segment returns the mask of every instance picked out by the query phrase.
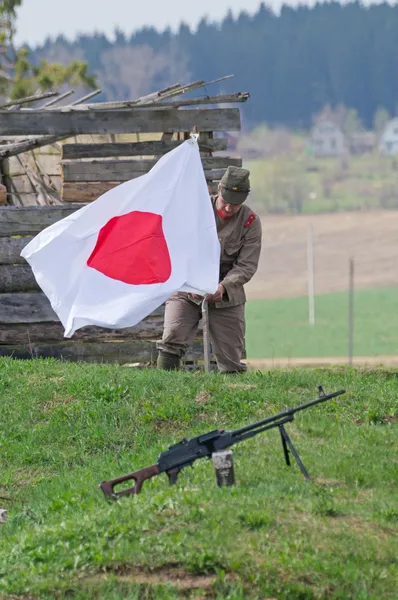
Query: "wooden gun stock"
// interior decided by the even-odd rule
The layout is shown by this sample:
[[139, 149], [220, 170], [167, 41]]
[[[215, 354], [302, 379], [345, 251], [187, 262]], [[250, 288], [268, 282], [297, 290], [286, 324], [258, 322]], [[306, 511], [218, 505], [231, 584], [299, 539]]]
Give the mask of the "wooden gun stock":
[[[158, 465], [154, 463], [154, 465], [149, 466], [132, 473], [107, 481], [103, 481], [100, 485], [106, 499], [111, 499], [115, 500], [121, 497], [140, 493], [143, 483], [147, 480], [160, 473]], [[131, 480], [136, 481], [134, 486], [119, 492], [114, 491], [114, 487], [119, 484]]]

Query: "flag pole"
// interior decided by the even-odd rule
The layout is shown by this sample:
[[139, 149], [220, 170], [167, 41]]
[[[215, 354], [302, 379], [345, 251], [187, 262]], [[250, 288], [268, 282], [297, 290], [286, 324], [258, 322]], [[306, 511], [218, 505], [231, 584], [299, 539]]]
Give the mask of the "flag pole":
[[204, 359], [204, 367], [206, 372], [210, 372], [210, 357], [211, 353], [210, 348], [209, 323], [208, 301], [205, 295], [202, 304], [202, 321], [203, 337]]
[[[203, 299], [201, 307], [202, 311], [202, 323], [203, 337], [204, 359], [204, 368], [206, 372], [210, 372], [210, 362], [211, 352], [209, 330], [209, 318], [208, 301], [205, 295]], [[199, 138], [199, 131], [197, 125], [193, 125], [191, 132], [191, 137]]]

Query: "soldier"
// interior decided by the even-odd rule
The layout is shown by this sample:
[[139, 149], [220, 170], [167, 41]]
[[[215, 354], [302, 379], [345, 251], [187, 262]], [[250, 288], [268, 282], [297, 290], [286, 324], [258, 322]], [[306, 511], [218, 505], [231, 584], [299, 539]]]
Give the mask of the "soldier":
[[[246, 365], [241, 363], [245, 336], [245, 322], [244, 311], [246, 298], [243, 286], [250, 281], [257, 269], [261, 248], [262, 229], [260, 220], [254, 212], [244, 203], [250, 191], [249, 171], [241, 168], [229, 166], [218, 187], [218, 195], [211, 197], [221, 249], [220, 262], [220, 277], [217, 292], [207, 296], [209, 311], [209, 333], [218, 368], [221, 373], [234, 373], [246, 371]], [[161, 369], [171, 370], [179, 368], [181, 359], [194, 339], [201, 316], [202, 297], [192, 294], [180, 292], [171, 297], [166, 303], [163, 335], [162, 340], [157, 342], [158, 354], [157, 366]]]

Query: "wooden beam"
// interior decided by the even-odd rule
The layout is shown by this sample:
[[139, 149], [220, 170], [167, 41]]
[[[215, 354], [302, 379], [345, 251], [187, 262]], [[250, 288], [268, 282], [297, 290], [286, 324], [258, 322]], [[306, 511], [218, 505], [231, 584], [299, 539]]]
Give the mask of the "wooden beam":
[[20, 256], [22, 249], [33, 239], [30, 235], [29, 237], [14, 238], [10, 237], [0, 237], [0, 265], [14, 265], [18, 264], [22, 265], [26, 265], [25, 259]]
[[48, 108], [51, 106], [53, 106], [74, 93], [75, 91], [74, 89], [70, 89], [62, 94], [56, 98], [51, 100], [44, 104], [41, 108]]
[[154, 362], [157, 354], [155, 343], [150, 341], [138, 340], [133, 341], [129, 340], [122, 343], [120, 341], [112, 342], [103, 342], [67, 341], [56, 343], [34, 343], [23, 345], [4, 345], [0, 344], [0, 356], [11, 356], [17, 359], [48, 358], [54, 358], [74, 362], [78, 362], [119, 363], [117, 364], [140, 362]]
[[130, 101], [118, 101], [101, 104], [92, 104], [81, 106], [72, 107], [72, 105], [63, 108], [62, 110], [109, 110], [109, 108], [115, 109], [138, 108], [142, 109], [151, 108], [164, 108], [168, 109], [189, 106], [209, 105], [231, 103], [239, 103], [246, 102], [250, 96], [247, 92], [239, 92], [238, 93], [199, 97], [200, 98], [189, 98], [177, 100], [161, 101], [155, 102], [154, 100], [146, 102]]
[[[158, 160], [153, 160], [97, 161], [87, 161], [65, 162], [63, 165], [63, 181], [67, 182], [80, 181], [78, 182], [118, 181], [123, 182], [131, 179], [135, 176], [147, 173], [153, 168]], [[242, 165], [242, 158], [220, 157], [202, 157], [202, 164], [205, 171], [217, 169], [226, 169], [229, 165], [238, 166]]]
[[36, 291], [40, 289], [35, 279], [32, 271], [30, 265], [0, 265], [0, 293], [23, 292]]
[[[37, 323], [59, 323], [59, 319], [53, 310], [47, 297], [41, 292], [28, 292], [24, 293], [10, 293], [0, 294], [0, 324], [5, 325], [12, 325], [20, 323], [28, 324]], [[161, 307], [150, 315], [154, 317], [161, 317], [165, 310]]]
[[[84, 203], [89, 203], [95, 200], [100, 196], [120, 184], [122, 182], [102, 181], [100, 182], [64, 182], [62, 188], [61, 194], [63, 202]], [[226, 169], [219, 169], [215, 170], [204, 171], [207, 181], [220, 181]], [[136, 172], [130, 174], [130, 179], [136, 178], [142, 175], [143, 173]]]
[[[101, 341], [105, 342], [110, 341], [130, 339], [157, 340], [161, 338], [163, 329], [163, 319], [164, 307], [161, 307], [134, 327], [119, 329], [107, 329], [93, 326], [83, 327], [73, 334], [73, 340], [77, 341]], [[0, 331], [0, 344], [10, 344], [49, 343], [65, 341], [64, 334], [64, 328], [60, 322], [44, 322], [42, 323], [28, 323], [2, 324]]]
[[14, 112], [0, 109], [0, 135], [56, 135], [63, 136], [83, 134], [116, 133], [138, 133], [190, 131], [193, 125], [197, 124], [199, 131], [240, 131], [240, 112], [238, 108], [191, 109], [177, 110], [131, 108], [123, 110], [99, 110], [71, 112], [63, 112], [59, 110], [45, 110], [30, 111], [22, 109]]
[[35, 102], [39, 100], [45, 99], [50, 97], [59, 96], [59, 92], [47, 92], [42, 94], [29, 96], [5, 103], [0, 105], [0, 109], [3, 109], [23, 104]]
[[35, 235], [50, 225], [71, 214], [82, 207], [80, 205], [76, 206], [70, 204], [66, 206], [59, 205], [55, 206], [41, 206], [19, 207], [0, 207], [0, 237], [5, 237], [19, 235]]
[[61, 140], [68, 136], [51, 135], [53, 136], [44, 136], [32, 139], [29, 139], [18, 142], [3, 145], [5, 144], [0, 145], [0, 158], [6, 158], [20, 154], [26, 152], [30, 150], [52, 144]]
[[[79, 98], [72, 102], [70, 106], [76, 106], [80, 104], [80, 103], [84, 103], [88, 100], [100, 94], [102, 91], [101, 89], [97, 89], [95, 90], [90, 92], [82, 97]], [[62, 110], [66, 108], [62, 107]]]
[[60, 320], [52, 309], [49, 301], [43, 293], [39, 292], [31, 292], [29, 293], [18, 293], [0, 294], [0, 324], [24, 323], [47, 322], [56, 322]]
[[[185, 140], [160, 140], [158, 141], [146, 141], [131, 143], [108, 143], [64, 144], [62, 147], [62, 160], [69, 160], [87, 158], [124, 157], [131, 156], [145, 156], [162, 155], [178, 147]], [[225, 151], [229, 141], [225, 138], [218, 138], [207, 140], [203, 140], [199, 137], [198, 143], [201, 151], [210, 152]]]
[[[157, 355], [155, 341], [137, 339], [128, 341], [104, 342], [66, 341], [58, 343], [34, 343], [22, 345], [0, 345], [0, 356], [11, 356], [17, 359], [46, 358], [54, 358], [74, 362], [109, 363], [125, 364], [136, 363], [155, 363]], [[203, 350], [198, 341], [184, 359], [189, 360], [200, 359], [203, 355]]]
[[89, 183], [85, 182], [81, 183], [77, 182], [71, 183], [63, 183], [61, 193], [62, 201], [69, 203], [91, 203], [108, 191], [121, 184], [118, 182], [99, 182]]

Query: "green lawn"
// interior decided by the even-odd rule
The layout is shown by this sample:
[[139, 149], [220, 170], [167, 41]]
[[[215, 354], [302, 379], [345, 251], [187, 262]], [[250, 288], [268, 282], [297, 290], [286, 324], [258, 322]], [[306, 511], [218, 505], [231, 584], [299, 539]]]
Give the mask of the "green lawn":
[[[308, 301], [307, 297], [249, 301], [246, 308], [247, 322], [247, 352], [249, 358], [296, 357], [346, 357], [348, 353], [348, 293], [343, 292], [316, 296], [315, 301], [316, 325], [309, 325], [308, 310]], [[354, 356], [398, 355], [398, 287], [355, 291], [354, 301], [355, 312], [354, 331]]]
[[[219, 600], [249, 600], [271, 598], [282, 600], [388, 600], [397, 598], [398, 564], [398, 447], [397, 443], [398, 377], [390, 370], [368, 371], [347, 368], [249, 373], [237, 378], [215, 374], [169, 373], [110, 365], [72, 364], [50, 360], [18, 361], [0, 358], [0, 506], [9, 510], [9, 520], [0, 526], [0, 594], [5, 598], [148, 599], [203, 598]], [[318, 383], [328, 392], [344, 387], [348, 394], [299, 414], [295, 422], [287, 427], [313, 480], [306, 484], [296, 465], [289, 469], [284, 463], [277, 431], [268, 431], [235, 447], [236, 487], [217, 489], [211, 462], [203, 460], [181, 473], [177, 485], [170, 487], [164, 474], [146, 483], [140, 495], [108, 504], [98, 488], [100, 481], [155, 463], [158, 453], [183, 437], [219, 428], [237, 427], [316, 397]]]

